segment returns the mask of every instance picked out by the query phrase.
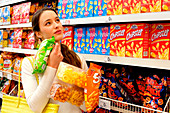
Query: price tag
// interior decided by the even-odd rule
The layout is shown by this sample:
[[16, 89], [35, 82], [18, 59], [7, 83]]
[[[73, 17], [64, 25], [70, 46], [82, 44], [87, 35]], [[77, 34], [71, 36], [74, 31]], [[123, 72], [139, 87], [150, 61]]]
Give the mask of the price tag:
[[99, 107], [110, 110], [111, 108], [111, 102], [109, 100], [99, 99]]
[[112, 20], [112, 19], [109, 15], [107, 19], [106, 17], [106, 22], [111, 22]]
[[7, 79], [12, 80], [12, 76], [9, 72], [9, 74], [7, 74]]
[[0, 77], [3, 77], [3, 73], [1, 71], [0, 73]]

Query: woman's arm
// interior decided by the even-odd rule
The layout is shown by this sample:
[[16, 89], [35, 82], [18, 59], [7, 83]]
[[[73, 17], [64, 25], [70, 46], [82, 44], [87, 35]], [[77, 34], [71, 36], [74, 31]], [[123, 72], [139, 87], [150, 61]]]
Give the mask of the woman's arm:
[[38, 86], [35, 76], [35, 75], [32, 74], [33, 70], [32, 66], [30, 62], [27, 58], [24, 58], [23, 62], [22, 63], [22, 82], [24, 90], [26, 96], [27, 102], [31, 109], [36, 113], [41, 113], [48, 102], [49, 100], [50, 99], [46, 96], [49, 94], [50, 90], [50, 88], [54, 79], [56, 73], [56, 69], [48, 66], [47, 67], [41, 80]]

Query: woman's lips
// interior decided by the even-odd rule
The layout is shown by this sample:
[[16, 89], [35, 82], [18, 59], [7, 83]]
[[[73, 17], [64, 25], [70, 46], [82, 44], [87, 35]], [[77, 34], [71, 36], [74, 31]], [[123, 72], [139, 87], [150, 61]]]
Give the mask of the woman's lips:
[[54, 33], [56, 34], [61, 34], [61, 30], [59, 30]]

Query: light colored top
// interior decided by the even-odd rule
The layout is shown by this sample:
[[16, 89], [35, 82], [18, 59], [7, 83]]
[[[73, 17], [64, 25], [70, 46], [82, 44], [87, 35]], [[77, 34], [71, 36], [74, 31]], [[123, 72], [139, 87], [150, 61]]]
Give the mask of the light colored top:
[[[58, 104], [60, 105], [58, 113], [81, 113], [81, 109], [85, 111], [86, 111], [85, 102], [79, 107], [78, 107], [67, 102], [63, 103], [58, 101], [55, 101], [50, 98], [49, 97], [50, 88], [51, 88], [53, 81], [54, 80], [56, 76], [55, 76], [57, 71], [56, 69], [48, 66], [43, 74], [38, 74], [39, 76], [39, 86], [37, 83], [36, 78], [34, 74], [32, 74], [33, 70], [32, 66], [29, 60], [28, 59], [24, 59], [22, 63], [22, 82], [26, 98], [28, 104], [32, 110], [36, 113], [41, 113], [44, 108], [48, 102]], [[79, 55], [81, 61], [81, 65], [82, 69], [87, 70], [88, 68], [86, 62], [83, 57], [78, 54], [78, 57]]]

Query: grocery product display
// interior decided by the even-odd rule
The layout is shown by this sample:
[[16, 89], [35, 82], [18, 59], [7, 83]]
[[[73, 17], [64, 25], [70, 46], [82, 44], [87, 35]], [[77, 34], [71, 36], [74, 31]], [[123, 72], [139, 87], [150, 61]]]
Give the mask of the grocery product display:
[[[84, 0], [69, 0], [35, 1], [30, 0], [20, 1], [13, 4], [7, 2], [11, 0], [0, 0], [4, 5], [0, 6], [0, 33], [0, 85], [1, 94], [5, 94], [17, 96], [17, 84], [20, 65], [24, 57], [31, 55], [16, 53], [6, 52], [4, 48], [13, 49], [15, 48], [19, 50], [25, 49], [30, 50], [36, 50], [35, 59], [35, 71], [32, 73], [42, 73], [45, 69], [48, 57], [54, 43], [54, 39], [47, 47], [43, 45], [43, 41], [34, 36], [31, 26], [32, 15], [38, 10], [44, 7], [50, 7], [57, 11], [59, 17], [64, 24], [63, 29], [63, 38], [60, 43], [67, 45], [69, 49], [86, 56], [91, 55], [95, 55], [91, 57], [110, 56], [103, 60], [106, 63], [95, 62], [95, 59], [101, 59], [99, 58], [94, 58], [87, 62], [90, 70], [86, 71], [63, 62], [61, 62], [56, 74], [57, 80], [53, 84], [50, 91], [49, 98], [52, 98], [54, 101], [67, 102], [77, 106], [81, 106], [84, 100], [87, 112], [96, 113], [130, 112], [137, 112], [141, 113], [148, 112], [163, 112], [168, 113], [170, 108], [170, 85], [169, 68], [157, 67], [145, 68], [148, 64], [142, 66], [131, 63], [128, 65], [126, 63], [114, 63], [114, 61], [109, 62], [109, 58], [115, 57], [116, 58], [128, 58], [132, 60], [139, 59], [143, 59], [159, 61], [163, 60], [169, 63], [170, 57], [170, 27], [169, 18], [165, 18], [165, 22], [152, 20], [137, 21], [117, 21], [111, 20], [111, 23], [106, 20], [101, 23], [90, 23], [84, 26], [82, 19], [93, 19], [95, 17], [105, 17], [109, 19], [113, 17], [120, 17], [127, 14], [130, 18], [130, 15], [162, 13], [170, 11], [170, 1], [164, 0]], [[75, 24], [71, 25], [69, 21], [80, 19], [82, 22], [78, 25]], [[7, 27], [11, 25], [15, 25], [15, 27]], [[35, 53], [29, 52], [32, 56]], [[22, 97], [25, 97], [22, 90]], [[19, 25], [25, 25], [24, 27], [20, 27]], [[44, 55], [42, 59], [42, 54]]]

